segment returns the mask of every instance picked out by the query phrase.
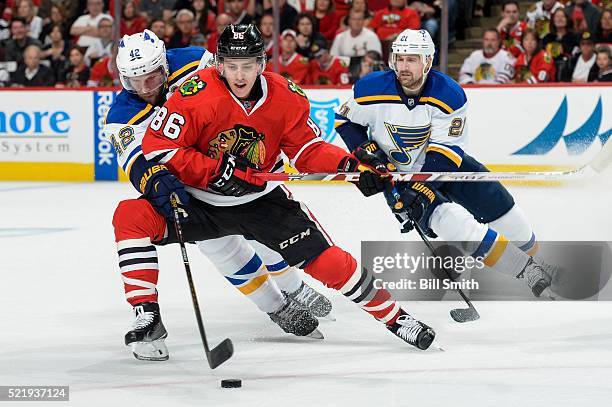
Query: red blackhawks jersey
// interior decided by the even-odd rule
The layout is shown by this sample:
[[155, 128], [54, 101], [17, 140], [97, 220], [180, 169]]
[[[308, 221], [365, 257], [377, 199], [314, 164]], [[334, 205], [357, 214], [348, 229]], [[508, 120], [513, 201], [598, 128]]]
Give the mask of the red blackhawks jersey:
[[223, 206], [236, 205], [251, 201], [270, 192], [279, 184], [270, 182], [264, 191], [239, 197], [225, 196], [208, 189], [209, 181], [214, 174], [221, 153], [243, 156], [256, 165], [263, 171], [272, 172], [282, 169], [282, 153], [288, 158], [293, 166], [303, 172], [336, 172], [340, 161], [349, 154], [339, 147], [326, 143], [320, 136], [321, 132], [309, 116], [310, 106], [305, 94], [298, 86], [275, 73], [265, 71], [260, 77], [263, 95], [249, 110], [232, 94], [221, 79], [215, 68], [207, 68], [197, 72], [184, 82], [159, 111], [150, 124], [143, 139], [142, 148], [146, 158], [166, 165], [186, 186], [187, 191], [196, 198], [214, 205]]
[[525, 53], [520, 54], [515, 64], [515, 78], [517, 82], [521, 82], [534, 83], [555, 81], [556, 70], [553, 58], [546, 50], [541, 50], [528, 61]]
[[331, 61], [324, 70], [317, 59], [313, 59], [310, 63], [309, 72], [309, 84], [316, 85], [343, 85], [349, 83], [349, 76], [348, 65], [341, 59], [333, 56]]
[[522, 21], [518, 21], [515, 25], [508, 29], [504, 27], [500, 32], [502, 43], [503, 48], [512, 54], [516, 59], [522, 51], [521, 38], [523, 34], [527, 27], [526, 23]]
[[[279, 72], [285, 78], [290, 80], [296, 84], [306, 84], [308, 78], [309, 64], [309, 59], [295, 52], [288, 60], [283, 63], [281, 55], [278, 60]], [[273, 62], [269, 61], [266, 66], [266, 70], [273, 71]]]

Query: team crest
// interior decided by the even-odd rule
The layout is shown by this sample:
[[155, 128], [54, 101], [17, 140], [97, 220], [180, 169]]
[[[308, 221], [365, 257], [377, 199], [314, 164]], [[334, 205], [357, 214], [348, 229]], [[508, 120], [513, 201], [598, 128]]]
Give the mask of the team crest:
[[334, 129], [335, 113], [335, 109], [341, 104], [338, 98], [328, 101], [321, 101], [311, 100], [310, 105], [310, 116], [322, 132], [321, 137], [327, 142], [332, 143], [337, 134]]
[[233, 128], [228, 129], [221, 132], [213, 139], [209, 143], [209, 148], [207, 155], [214, 159], [218, 159], [222, 152], [246, 158], [252, 163], [258, 165], [264, 165], [266, 152], [264, 141], [265, 135], [257, 132], [254, 128], [240, 124], [236, 124]]
[[200, 80], [199, 75], [194, 75], [181, 84], [179, 88], [179, 93], [184, 97], [192, 96], [195, 95], [206, 87], [206, 82]]
[[411, 163], [412, 159], [410, 155], [409, 156], [410, 151], [418, 149], [428, 141], [431, 133], [431, 125], [429, 125], [418, 127], [409, 127], [391, 124], [384, 122], [385, 126], [397, 149], [388, 151], [391, 159], [399, 164], [406, 165]]
[[296, 84], [292, 81], [290, 76], [285, 78], [289, 81], [288, 88], [288, 89], [293, 92], [305, 98], [307, 97], [304, 91]]
[[479, 81], [488, 80], [492, 80], [494, 79], [496, 75], [496, 71], [492, 65], [488, 63], [481, 63], [483, 64], [479, 65], [475, 71], [474, 77], [477, 82]]

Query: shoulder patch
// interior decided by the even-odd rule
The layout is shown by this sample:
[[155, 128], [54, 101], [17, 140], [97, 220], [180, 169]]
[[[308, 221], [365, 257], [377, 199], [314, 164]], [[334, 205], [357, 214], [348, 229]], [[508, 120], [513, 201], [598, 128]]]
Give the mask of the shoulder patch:
[[287, 79], [288, 83], [288, 89], [292, 92], [297, 94], [305, 98], [307, 98], [306, 94], [305, 93], [298, 85], [291, 81], [292, 80]]
[[185, 97], [194, 96], [206, 87], [206, 82], [202, 81], [198, 75], [194, 75], [186, 80], [182, 83], [178, 90], [181, 96]]
[[546, 63], [550, 63], [552, 62], [552, 58], [548, 51], [544, 51], [544, 53], [543, 58]]
[[302, 64], [307, 65], [309, 64], [309, 59], [303, 56], [302, 55], [299, 59], [299, 60]]

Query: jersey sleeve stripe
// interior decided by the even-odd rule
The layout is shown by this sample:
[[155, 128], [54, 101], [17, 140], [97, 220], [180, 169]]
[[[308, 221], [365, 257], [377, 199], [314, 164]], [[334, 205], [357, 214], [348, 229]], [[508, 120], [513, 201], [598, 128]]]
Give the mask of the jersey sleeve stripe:
[[132, 165], [137, 157], [142, 154], [142, 151], [140, 146], [139, 146], [131, 152], [122, 167], [125, 173], [128, 177], [130, 176], [130, 172]]
[[146, 161], [160, 162], [158, 163], [164, 164], [168, 162], [178, 151], [178, 149], [168, 149], [164, 150], [157, 150], [145, 155]]
[[431, 144], [427, 147], [426, 152], [430, 152], [431, 151], [439, 153], [443, 155], [453, 162], [459, 167], [462, 162], [462, 157], [451, 149], [445, 146], [438, 144], [435, 145]]
[[432, 105], [442, 109], [444, 111], [449, 114], [454, 112], [454, 109], [453, 109], [448, 105], [442, 101], [433, 97], [429, 96], [425, 97], [421, 97], [418, 102], [420, 102]]
[[151, 104], [147, 104], [147, 106], [130, 119], [127, 123], [127, 124], [131, 125], [138, 124], [144, 120], [151, 112], [153, 107]]
[[172, 73], [168, 79], [168, 83], [171, 84], [176, 79], [183, 74], [185, 74], [195, 70], [199, 65], [201, 61], [197, 60], [185, 65], [179, 69]]
[[383, 102], [391, 102], [402, 103], [400, 95], [374, 95], [370, 96], [359, 97], [354, 100], [359, 104], [371, 104]]
[[317, 137], [306, 143], [305, 143], [294, 157], [294, 158], [290, 160], [290, 162], [291, 166], [295, 167], [295, 164], [299, 158], [302, 153], [309, 147], [315, 143], [321, 142], [325, 141], [321, 138]]

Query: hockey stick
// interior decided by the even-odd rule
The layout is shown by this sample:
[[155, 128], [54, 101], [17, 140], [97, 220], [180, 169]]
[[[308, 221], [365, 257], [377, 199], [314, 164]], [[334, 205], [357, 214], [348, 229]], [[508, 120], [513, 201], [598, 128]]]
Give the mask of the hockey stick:
[[228, 338], [224, 340], [212, 350], [209, 347], [205, 332], [202, 318], [199, 306], [193, 281], [181, 226], [178, 207], [178, 198], [174, 192], [171, 196], [171, 204], [174, 216], [173, 219], [176, 232], [179, 242], [183, 261], [189, 284], [194, 310], [196, 317], [200, 334], [204, 348], [208, 363], [211, 369], [214, 369], [232, 357], [234, 349], [232, 341]]
[[[470, 321], [478, 320], [480, 316], [467, 295], [460, 288], [456, 288], [456, 290], [469, 307], [467, 308], [463, 308], [451, 309], [450, 314], [453, 320], [462, 323]], [[405, 213], [424, 243], [435, 257], [439, 257], [434, 247], [424, 233], [420, 225], [410, 216], [408, 212]], [[400, 197], [394, 185], [386, 184], [392, 187], [386, 193], [391, 194], [395, 202], [393, 206], [399, 209], [401, 209], [403, 205], [400, 199]], [[441, 265], [443, 270], [450, 280], [454, 281], [454, 280], [449, 270], [442, 264]]]
[[[400, 181], [437, 182], [475, 182], [498, 181], [561, 181], [590, 178], [602, 172], [612, 162], [612, 138], [603, 145], [601, 150], [590, 163], [573, 170], [563, 171], [533, 172], [400, 172], [391, 172], [390, 174], [394, 182]], [[333, 173], [259, 173], [254, 175], [267, 181], [288, 181], [303, 180], [328, 182], [335, 181], [358, 182], [360, 172], [338, 172]]]

